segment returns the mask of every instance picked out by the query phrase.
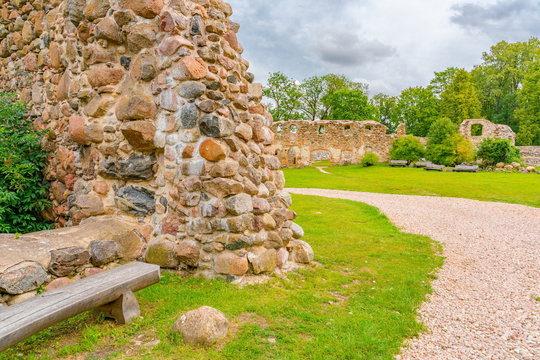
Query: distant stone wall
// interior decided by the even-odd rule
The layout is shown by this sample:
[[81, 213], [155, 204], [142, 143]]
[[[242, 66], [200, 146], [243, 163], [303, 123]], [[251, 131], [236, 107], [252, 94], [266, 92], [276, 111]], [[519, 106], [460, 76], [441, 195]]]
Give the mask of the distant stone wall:
[[540, 166], [540, 146], [524, 146], [522, 147], [517, 147], [521, 150], [521, 154], [524, 159], [525, 164], [531, 166]]
[[[509, 139], [514, 145], [515, 143], [516, 135], [510, 127], [506, 125], [492, 123], [488, 120], [484, 119], [469, 119], [462, 122], [459, 128], [460, 133], [462, 134], [474, 144], [476, 145], [486, 138], [496, 138]], [[473, 135], [475, 130], [477, 130], [479, 135]]]
[[262, 87], [248, 71], [249, 63], [241, 57], [243, 50], [237, 39], [238, 25], [230, 20], [231, 6], [220, 0], [53, 0], [40, 1], [7, 0], [0, 5], [0, 91], [17, 91], [30, 106], [36, 126], [49, 130], [45, 145], [50, 152], [46, 176], [51, 183], [52, 208], [48, 216], [60, 226], [76, 225], [86, 218], [101, 215], [130, 215], [141, 225], [140, 234], [146, 243], [143, 258], [164, 267], [192, 269], [206, 276], [241, 276], [247, 273], [269, 273], [292, 262], [309, 262], [310, 246], [299, 240], [304, 231], [293, 222], [296, 215], [290, 208], [291, 198], [284, 190], [284, 178], [276, 152], [271, 116], [261, 103]]
[[361, 160], [365, 153], [372, 152], [379, 156], [380, 161], [388, 161], [390, 144], [398, 137], [405, 135], [405, 128], [401, 125], [397, 134], [387, 134], [387, 127], [376, 121], [287, 121], [285, 122], [275, 122], [272, 128], [276, 136], [277, 154], [283, 166], [297, 167], [308, 166], [314, 162], [329, 160], [332, 165], [356, 164]]

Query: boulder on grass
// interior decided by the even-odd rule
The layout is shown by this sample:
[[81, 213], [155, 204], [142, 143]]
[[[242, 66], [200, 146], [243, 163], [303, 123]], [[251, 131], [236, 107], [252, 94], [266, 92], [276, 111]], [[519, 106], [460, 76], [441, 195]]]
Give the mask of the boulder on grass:
[[226, 337], [228, 330], [228, 320], [222, 312], [209, 306], [203, 306], [203, 307], [187, 312], [180, 317], [173, 325], [173, 331], [181, 333], [185, 342], [189, 344], [204, 345], [210, 345]]

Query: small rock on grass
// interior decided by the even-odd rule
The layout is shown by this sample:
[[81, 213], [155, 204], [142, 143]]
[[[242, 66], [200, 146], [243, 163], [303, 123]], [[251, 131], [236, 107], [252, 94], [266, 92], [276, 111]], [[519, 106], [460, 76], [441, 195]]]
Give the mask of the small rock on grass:
[[189, 344], [204, 345], [210, 345], [226, 337], [228, 330], [228, 321], [224, 314], [218, 310], [208, 306], [203, 306], [203, 307], [187, 312], [180, 317], [173, 325], [173, 331], [181, 333], [185, 342]]

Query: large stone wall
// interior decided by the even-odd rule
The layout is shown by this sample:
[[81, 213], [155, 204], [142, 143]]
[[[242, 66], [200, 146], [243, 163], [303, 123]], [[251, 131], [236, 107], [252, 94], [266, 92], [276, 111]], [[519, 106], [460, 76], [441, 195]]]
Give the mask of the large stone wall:
[[309, 262], [312, 256], [308, 245], [298, 240], [304, 231], [293, 222], [296, 213], [289, 209], [291, 198], [283, 189], [285, 182], [276, 153], [271, 116], [261, 104], [262, 88], [248, 71], [249, 63], [241, 57], [243, 50], [237, 39], [238, 24], [231, 21], [232, 7], [220, 0], [53, 0], [39, 1], [9, 0], [2, 3], [0, 10], [0, 91], [19, 91], [23, 100], [31, 105], [31, 114], [37, 126], [49, 130], [45, 145], [50, 154], [46, 177], [51, 183], [52, 208], [48, 216], [60, 226], [76, 225], [87, 217], [121, 214], [132, 216], [140, 225], [140, 234], [145, 243], [143, 257], [164, 267], [193, 269], [209, 277], [218, 275], [239, 276], [249, 272], [256, 273], [271, 272], [290, 261]]
[[540, 166], [540, 146], [524, 146], [522, 147], [517, 147], [520, 149], [521, 153], [522, 156], [526, 165], [533, 166]]
[[[463, 121], [460, 125], [459, 132], [469, 139], [474, 145], [477, 145], [486, 138], [496, 138], [509, 139], [514, 145], [515, 143], [516, 135], [510, 127], [506, 125], [492, 123], [488, 120], [484, 119], [469, 119]], [[478, 132], [478, 135], [474, 135], [475, 126]]]
[[380, 161], [388, 161], [390, 144], [398, 137], [405, 135], [405, 126], [400, 126], [397, 134], [387, 134], [387, 127], [376, 121], [287, 121], [285, 122], [275, 122], [272, 127], [276, 135], [277, 153], [282, 165], [296, 167], [308, 166], [313, 162], [329, 160], [332, 165], [354, 164], [360, 162], [365, 153], [372, 152], [379, 156]]

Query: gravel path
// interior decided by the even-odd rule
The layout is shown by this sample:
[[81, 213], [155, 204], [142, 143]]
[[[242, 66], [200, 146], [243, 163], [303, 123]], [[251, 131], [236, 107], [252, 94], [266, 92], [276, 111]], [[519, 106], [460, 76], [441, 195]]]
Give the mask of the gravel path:
[[398, 359], [447, 360], [483, 359], [512, 360], [540, 359], [540, 302], [534, 299], [540, 296], [540, 209], [527, 206], [453, 198], [382, 194], [313, 189], [287, 189], [292, 193], [323, 196], [359, 201], [377, 207], [404, 231], [428, 236], [443, 244], [446, 261], [433, 284], [434, 292], [421, 307], [419, 315], [428, 328], [428, 332], [411, 341]]

